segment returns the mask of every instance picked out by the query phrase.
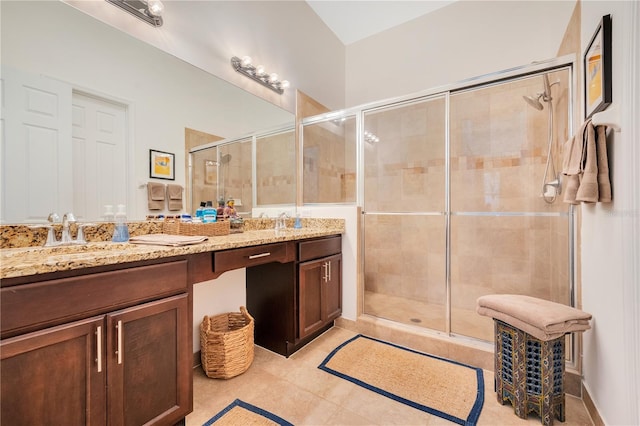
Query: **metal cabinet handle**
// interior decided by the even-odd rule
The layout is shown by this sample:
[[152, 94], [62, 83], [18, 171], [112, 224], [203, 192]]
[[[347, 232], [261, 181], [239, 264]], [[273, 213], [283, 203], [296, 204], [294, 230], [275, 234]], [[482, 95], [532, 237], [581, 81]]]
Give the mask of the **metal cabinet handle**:
[[97, 341], [96, 347], [97, 355], [96, 359], [97, 367], [97, 371], [98, 373], [102, 372], [102, 326], [97, 326], [95, 334], [96, 334], [96, 343]]
[[325, 283], [328, 282], [328, 271], [329, 269], [328, 262], [324, 262], [323, 265], [324, 272], [323, 276], [323, 280]]
[[117, 357], [117, 362], [118, 364], [122, 364], [122, 320], [118, 320], [117, 325], [116, 323], [117, 335], [117, 347], [116, 351]]
[[272, 254], [269, 252], [264, 252], [266, 253], [257, 254], [248, 256], [248, 257], [250, 260], [269, 256]]
[[331, 279], [331, 261], [328, 261], [328, 266], [327, 281], [330, 281]]

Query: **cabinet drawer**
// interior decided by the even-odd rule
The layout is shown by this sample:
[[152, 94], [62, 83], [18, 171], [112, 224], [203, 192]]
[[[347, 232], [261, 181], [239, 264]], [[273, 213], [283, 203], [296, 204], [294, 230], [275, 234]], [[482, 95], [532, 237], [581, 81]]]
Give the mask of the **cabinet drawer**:
[[337, 236], [333, 237], [325, 238], [301, 242], [299, 244], [299, 250], [298, 261], [301, 262], [331, 255], [341, 253], [341, 236]]
[[2, 311], [2, 338], [18, 334], [106, 312], [162, 297], [187, 291], [187, 260], [181, 260], [168, 263], [158, 264], [85, 275], [2, 288], [0, 292], [0, 304]]
[[295, 257], [292, 243], [275, 243], [251, 247], [227, 250], [213, 253], [213, 272], [221, 272], [258, 265], [274, 262], [285, 263], [294, 261]]

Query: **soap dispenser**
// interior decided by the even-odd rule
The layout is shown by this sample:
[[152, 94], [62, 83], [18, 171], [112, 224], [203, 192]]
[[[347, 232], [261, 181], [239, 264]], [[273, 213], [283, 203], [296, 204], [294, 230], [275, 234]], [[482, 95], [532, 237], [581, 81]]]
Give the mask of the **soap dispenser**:
[[117, 211], [115, 214], [115, 227], [112, 240], [114, 242], [125, 242], [129, 241], [129, 232], [127, 222], [126, 214], [124, 205], [117, 205]]

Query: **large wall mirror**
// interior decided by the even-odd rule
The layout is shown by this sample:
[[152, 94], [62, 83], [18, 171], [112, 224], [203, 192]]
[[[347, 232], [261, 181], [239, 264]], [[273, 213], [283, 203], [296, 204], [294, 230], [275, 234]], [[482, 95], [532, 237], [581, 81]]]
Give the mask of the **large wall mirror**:
[[[227, 139], [294, 123], [293, 114], [102, 22], [62, 2], [40, 1], [1, 1], [0, 6], [2, 41], [2, 210], [0, 218], [3, 223], [42, 223], [51, 211], [60, 214], [71, 211], [82, 221], [101, 220], [104, 205], [126, 204], [130, 220], [142, 220], [150, 212], [147, 208], [146, 183], [157, 179], [149, 177], [149, 149], [175, 154], [175, 180], [163, 182], [188, 186], [186, 158], [185, 128]], [[251, 167], [251, 158], [246, 159], [240, 154], [228, 153], [228, 173]], [[190, 211], [186, 190], [184, 211]]]

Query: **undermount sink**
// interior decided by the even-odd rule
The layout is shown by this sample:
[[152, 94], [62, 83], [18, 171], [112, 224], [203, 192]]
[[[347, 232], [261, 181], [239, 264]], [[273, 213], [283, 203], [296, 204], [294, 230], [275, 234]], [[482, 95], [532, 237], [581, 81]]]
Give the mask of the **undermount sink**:
[[52, 256], [75, 256], [80, 255], [85, 256], [108, 250], [121, 250], [130, 246], [124, 243], [102, 242], [91, 242], [93, 243], [63, 245], [48, 247], [41, 246], [20, 248], [3, 249], [1, 252], [1, 257], [6, 259], [19, 256], [36, 256], [44, 258], [48, 258]]

